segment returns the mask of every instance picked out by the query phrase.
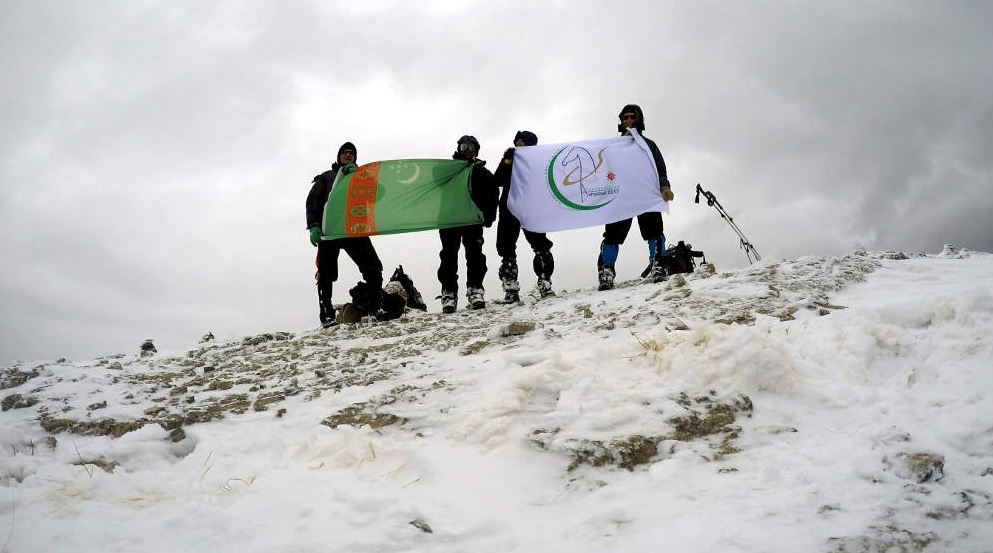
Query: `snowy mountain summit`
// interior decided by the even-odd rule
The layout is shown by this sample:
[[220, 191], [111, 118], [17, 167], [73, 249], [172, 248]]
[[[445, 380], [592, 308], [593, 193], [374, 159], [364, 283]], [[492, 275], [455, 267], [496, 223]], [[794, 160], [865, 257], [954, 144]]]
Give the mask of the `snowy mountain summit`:
[[363, 323], [298, 333], [274, 332], [230, 342], [207, 340], [189, 352], [119, 355], [89, 361], [19, 363], [0, 372], [0, 479], [10, 491], [0, 495], [0, 552], [212, 551], [263, 552], [695, 552], [991, 552], [993, 543], [993, 255], [948, 246], [938, 255], [856, 251], [846, 256], [763, 261], [738, 271], [676, 275], [660, 285], [631, 280], [610, 291], [558, 291], [555, 298], [447, 315], [413, 312], [396, 321]]

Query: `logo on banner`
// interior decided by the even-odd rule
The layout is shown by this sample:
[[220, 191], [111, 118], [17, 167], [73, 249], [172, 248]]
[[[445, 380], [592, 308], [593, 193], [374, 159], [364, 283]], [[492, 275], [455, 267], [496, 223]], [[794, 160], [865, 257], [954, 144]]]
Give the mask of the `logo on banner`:
[[581, 146], [566, 146], [552, 157], [547, 167], [547, 182], [552, 195], [564, 206], [577, 210], [593, 210], [601, 208], [613, 201], [620, 191], [620, 187], [615, 183], [616, 175], [611, 169], [609, 161], [605, 160], [604, 153], [610, 146], [602, 148], [595, 153]]

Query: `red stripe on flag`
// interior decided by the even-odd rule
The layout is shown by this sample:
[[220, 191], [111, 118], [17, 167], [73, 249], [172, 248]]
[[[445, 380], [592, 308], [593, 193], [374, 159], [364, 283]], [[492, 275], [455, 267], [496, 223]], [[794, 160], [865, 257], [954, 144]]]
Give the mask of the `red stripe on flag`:
[[374, 205], [377, 194], [377, 190], [380, 162], [376, 162], [359, 167], [352, 176], [346, 198], [345, 221], [345, 234], [349, 237], [367, 236], [376, 234], [374, 215]]

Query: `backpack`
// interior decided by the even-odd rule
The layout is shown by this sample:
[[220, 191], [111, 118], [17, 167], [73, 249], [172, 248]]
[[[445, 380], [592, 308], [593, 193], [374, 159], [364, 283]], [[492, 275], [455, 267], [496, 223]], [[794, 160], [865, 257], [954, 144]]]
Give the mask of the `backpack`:
[[[365, 316], [374, 315], [378, 321], [389, 321], [401, 317], [407, 308], [417, 309], [426, 311], [427, 307], [421, 295], [410, 278], [403, 270], [402, 266], [398, 266], [390, 280], [382, 290], [377, 290], [372, 285], [360, 280], [349, 292], [352, 301], [343, 307], [342, 322], [351, 323], [359, 322]], [[347, 310], [348, 318], [344, 317]]]
[[696, 265], [694, 259], [698, 257], [703, 258], [702, 264], [707, 262], [702, 251], [697, 251], [693, 250], [691, 245], [686, 244], [681, 240], [676, 245], [670, 246], [666, 249], [666, 254], [663, 258], [667, 275], [671, 275], [679, 273], [690, 273], [694, 272]]
[[380, 309], [376, 314], [377, 320], [382, 321], [394, 320], [401, 317], [406, 310], [406, 304], [405, 291], [399, 283], [392, 280], [384, 287]]
[[352, 300], [351, 303], [357, 313], [359, 319], [368, 315], [373, 315], [381, 301], [381, 291], [375, 289], [375, 287], [363, 281], [359, 281], [349, 292]]
[[390, 280], [392, 282], [398, 282], [403, 288], [406, 293], [406, 306], [410, 308], [426, 311], [427, 307], [420, 293], [416, 288], [410, 277], [404, 271], [401, 264], [394, 272]]

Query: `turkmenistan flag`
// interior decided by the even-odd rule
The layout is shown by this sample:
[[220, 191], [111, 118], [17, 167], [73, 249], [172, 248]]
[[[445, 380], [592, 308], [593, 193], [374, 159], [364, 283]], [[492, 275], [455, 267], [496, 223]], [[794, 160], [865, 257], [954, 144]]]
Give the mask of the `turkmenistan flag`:
[[375, 162], [358, 167], [352, 174], [344, 175], [339, 170], [324, 210], [323, 235], [326, 239], [400, 233], [460, 226], [483, 223], [483, 215], [470, 198], [469, 181], [472, 165], [462, 160], [408, 159]]

